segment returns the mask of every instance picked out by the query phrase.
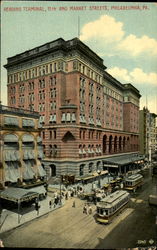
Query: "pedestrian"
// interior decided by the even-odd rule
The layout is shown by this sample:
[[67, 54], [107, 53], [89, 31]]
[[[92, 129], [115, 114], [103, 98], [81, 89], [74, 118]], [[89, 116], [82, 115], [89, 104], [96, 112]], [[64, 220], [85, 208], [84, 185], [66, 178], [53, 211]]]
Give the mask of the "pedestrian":
[[83, 213], [87, 214], [87, 205], [85, 204], [83, 208]]
[[89, 214], [92, 214], [92, 208], [93, 207], [89, 206], [88, 211]]
[[68, 190], [68, 195], [69, 199], [71, 196], [71, 192], [72, 191]]
[[0, 239], [0, 247], [4, 247], [3, 241]]
[[52, 207], [52, 201], [50, 199], [49, 204], [50, 210]]
[[71, 193], [71, 197], [74, 197], [74, 191], [72, 189]]
[[76, 203], [75, 205], [75, 201], [74, 199], [72, 207], [75, 207]]
[[68, 200], [68, 192], [66, 192], [65, 197], [66, 200]]

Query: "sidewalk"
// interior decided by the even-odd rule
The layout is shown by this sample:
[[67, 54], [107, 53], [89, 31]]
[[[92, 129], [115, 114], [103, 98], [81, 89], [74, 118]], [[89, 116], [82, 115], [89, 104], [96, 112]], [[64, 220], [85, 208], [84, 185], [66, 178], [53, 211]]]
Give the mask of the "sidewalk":
[[6, 210], [8, 209], [3, 209], [2, 212], [0, 220], [0, 233], [3, 233], [18, 227], [22, 225], [23, 224], [38, 218], [48, 213], [61, 207], [65, 205], [64, 199], [62, 205], [59, 205], [59, 204], [54, 208], [53, 204], [51, 210], [49, 206], [49, 201], [52, 200], [52, 197], [48, 196], [44, 200], [40, 201], [40, 206], [39, 213], [36, 211], [34, 206], [33, 206], [29, 208], [21, 208], [19, 216], [18, 211], [17, 209], [14, 209], [14, 211]]

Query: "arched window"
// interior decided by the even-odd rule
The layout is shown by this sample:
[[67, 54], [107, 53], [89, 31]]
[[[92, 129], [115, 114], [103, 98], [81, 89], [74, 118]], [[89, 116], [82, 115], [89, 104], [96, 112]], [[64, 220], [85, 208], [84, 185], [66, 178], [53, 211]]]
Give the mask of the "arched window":
[[52, 164], [50, 166], [50, 176], [53, 176], [51, 177], [56, 176], [56, 165]]
[[91, 173], [93, 172], [93, 163], [89, 163], [89, 167], [88, 172]]
[[110, 135], [109, 140], [109, 153], [111, 153], [112, 149], [112, 135]]
[[122, 137], [120, 135], [119, 140], [119, 149], [121, 152], [122, 146]]
[[117, 136], [115, 136], [114, 141], [114, 152], [117, 152]]
[[106, 153], [106, 149], [107, 137], [105, 134], [103, 137], [103, 153]]
[[80, 167], [79, 171], [79, 175], [82, 176], [84, 175], [84, 164], [81, 164]]

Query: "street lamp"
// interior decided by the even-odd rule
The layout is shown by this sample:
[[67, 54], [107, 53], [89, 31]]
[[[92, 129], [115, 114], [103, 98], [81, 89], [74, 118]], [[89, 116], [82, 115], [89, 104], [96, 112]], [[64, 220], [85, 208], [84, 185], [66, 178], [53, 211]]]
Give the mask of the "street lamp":
[[99, 189], [101, 187], [100, 176], [101, 172], [98, 168], [97, 172], [99, 176], [98, 183]]

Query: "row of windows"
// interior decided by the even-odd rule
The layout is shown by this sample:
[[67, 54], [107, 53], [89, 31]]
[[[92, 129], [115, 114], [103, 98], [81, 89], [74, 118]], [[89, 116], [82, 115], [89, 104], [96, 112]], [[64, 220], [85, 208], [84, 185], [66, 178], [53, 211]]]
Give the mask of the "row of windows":
[[104, 86], [104, 93], [122, 102], [123, 100], [123, 96], [115, 91], [109, 88]]
[[[40, 76], [44, 76], [42, 75], [53, 73], [59, 70], [63, 70], [68, 70], [67, 67], [68, 66], [64, 64], [66, 63], [62, 61], [57, 61], [59, 62], [55, 62], [48, 64], [32, 68], [33, 69], [25, 70], [22, 72], [17, 73], [9, 75], [8, 78], [8, 83], [14, 83], [16, 82], [25, 80]], [[77, 64], [79, 63], [76, 61], [74, 61], [73, 64], [73, 69], [77, 69], [78, 66], [78, 69], [81, 73], [86, 75], [90, 78], [94, 80], [99, 83], [102, 83], [102, 77], [97, 73], [89, 69], [88, 67], [81, 63]], [[66, 69], [65, 68], [65, 66], [66, 66]]]
[[87, 131], [89, 130], [80, 130], [79, 138], [82, 139], [87, 139], [88, 136], [88, 139], [94, 139], [95, 136], [96, 139], [100, 139], [101, 137], [101, 132], [97, 131], [92, 131], [94, 130], [90, 131], [92, 130]]
[[[90, 78], [99, 83], [102, 83], [102, 77], [98, 74], [95, 72], [91, 70], [86, 66], [80, 63], [79, 62], [78, 68], [81, 73], [88, 76]], [[74, 66], [77, 67], [77, 66], [78, 65]], [[77, 62], [76, 63], [77, 65]]]
[[63, 70], [63, 62], [57, 62], [59, 63], [54, 62], [54, 63], [49, 64], [36, 67], [32, 69], [26, 70], [22, 72], [9, 75], [8, 78], [8, 83], [15, 83], [21, 81], [27, 80], [35, 77], [44, 76], [46, 74], [54, 73], [55, 72], [61, 69]]

